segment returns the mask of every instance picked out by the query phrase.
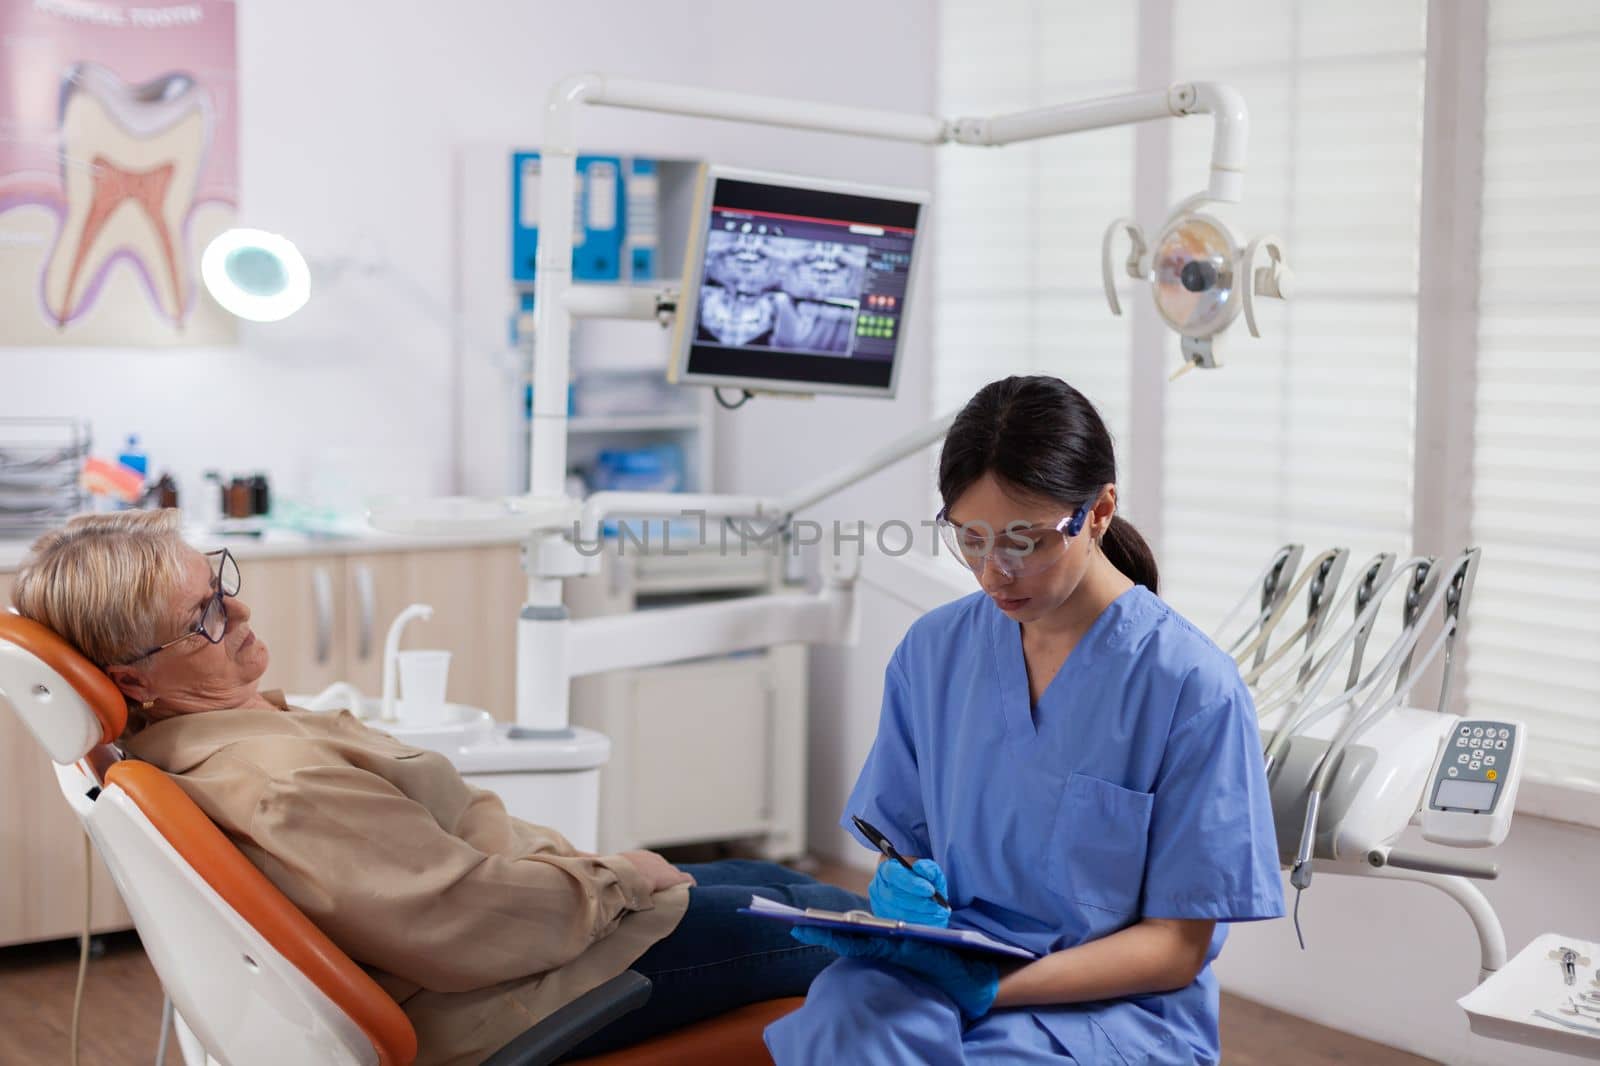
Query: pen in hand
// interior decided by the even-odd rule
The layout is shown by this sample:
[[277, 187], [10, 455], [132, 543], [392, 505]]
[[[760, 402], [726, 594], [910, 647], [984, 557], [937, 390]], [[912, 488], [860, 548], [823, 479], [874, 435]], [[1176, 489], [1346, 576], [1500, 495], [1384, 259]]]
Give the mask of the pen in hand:
[[[909, 871], [915, 872], [912, 864], [903, 857], [880, 831], [860, 817], [852, 815], [852, 821], [859, 831], [887, 858], [898, 863]], [[949, 908], [949, 903], [936, 889], [932, 895], [933, 901], [940, 907]]]

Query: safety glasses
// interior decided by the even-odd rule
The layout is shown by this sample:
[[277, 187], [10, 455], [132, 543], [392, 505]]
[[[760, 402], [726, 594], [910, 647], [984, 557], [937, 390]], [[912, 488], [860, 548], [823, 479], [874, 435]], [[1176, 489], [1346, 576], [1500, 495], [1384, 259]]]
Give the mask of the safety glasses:
[[223, 599], [238, 595], [241, 584], [238, 564], [228, 549], [205, 553], [213, 573], [213, 594], [192, 626], [173, 639], [141, 653], [127, 662], [133, 662], [151, 656], [193, 636], [201, 636], [213, 645], [223, 641], [227, 627], [227, 611]]
[[1016, 522], [998, 530], [982, 522], [957, 524], [949, 519], [947, 511], [941, 511], [935, 521], [946, 547], [980, 577], [986, 565], [993, 565], [1008, 579], [1017, 579], [1035, 575], [1050, 569], [1064, 558], [1069, 541], [1080, 533], [1090, 513], [1091, 505], [1086, 503], [1054, 524], [1034, 526]]

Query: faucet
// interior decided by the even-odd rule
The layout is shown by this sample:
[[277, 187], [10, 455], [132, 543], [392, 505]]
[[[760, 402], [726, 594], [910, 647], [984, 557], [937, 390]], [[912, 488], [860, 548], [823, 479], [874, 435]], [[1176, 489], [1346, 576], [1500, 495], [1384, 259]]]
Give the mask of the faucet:
[[396, 720], [397, 660], [402, 630], [408, 622], [416, 618], [431, 619], [434, 609], [428, 604], [415, 603], [405, 608], [398, 614], [388, 630], [384, 648], [382, 677], [381, 718], [386, 721]]

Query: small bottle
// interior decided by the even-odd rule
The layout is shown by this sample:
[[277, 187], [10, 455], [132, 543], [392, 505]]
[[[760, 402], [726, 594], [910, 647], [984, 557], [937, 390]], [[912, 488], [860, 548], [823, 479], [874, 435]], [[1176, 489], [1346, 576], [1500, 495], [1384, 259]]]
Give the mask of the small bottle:
[[226, 493], [226, 514], [228, 518], [235, 519], [252, 517], [254, 496], [249, 481], [241, 477], [236, 477], [229, 483]]
[[120, 464], [136, 472], [143, 478], [147, 477], [148, 465], [148, 457], [141, 447], [137, 434], [129, 434], [123, 450], [117, 458]]
[[270, 492], [268, 479], [264, 473], [256, 473], [249, 480], [252, 496], [252, 515], [266, 516], [270, 510]]
[[163, 472], [151, 490], [153, 495], [155, 506], [162, 509], [179, 507], [179, 496], [177, 484], [170, 472]]

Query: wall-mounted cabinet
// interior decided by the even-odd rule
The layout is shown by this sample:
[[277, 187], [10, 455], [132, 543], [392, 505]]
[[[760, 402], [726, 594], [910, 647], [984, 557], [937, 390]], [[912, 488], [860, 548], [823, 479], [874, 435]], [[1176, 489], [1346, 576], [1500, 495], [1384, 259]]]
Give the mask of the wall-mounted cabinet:
[[[533, 325], [539, 158], [531, 148], [473, 144], [458, 151], [456, 189], [459, 406], [460, 492], [470, 495], [516, 494], [527, 490], [529, 388], [538, 346]], [[654, 322], [587, 319], [573, 323], [569, 396], [568, 471], [589, 489], [606, 488], [624, 454], [643, 453], [638, 468], [667, 467], [663, 476], [687, 491], [712, 491], [712, 399], [705, 390], [674, 387], [666, 383], [669, 332]], [[645, 160], [618, 154], [595, 153], [581, 156], [575, 210], [574, 282], [582, 284], [674, 285], [683, 261], [698, 163], [684, 160]], [[489, 348], [469, 338], [492, 338]]]

